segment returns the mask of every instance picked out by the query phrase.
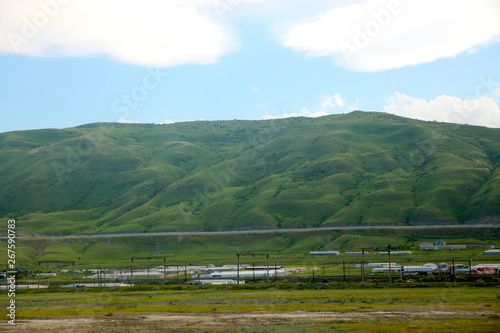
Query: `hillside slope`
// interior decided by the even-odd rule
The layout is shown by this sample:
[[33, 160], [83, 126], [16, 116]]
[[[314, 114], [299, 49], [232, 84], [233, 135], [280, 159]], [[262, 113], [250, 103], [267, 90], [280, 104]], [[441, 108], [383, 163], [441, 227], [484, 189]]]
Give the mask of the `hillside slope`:
[[135, 124], [93, 124], [62, 130], [19, 131], [0, 134], [0, 217], [17, 217], [19, 229], [31, 233], [58, 234], [197, 229], [206, 230], [332, 225], [337, 223], [348, 224], [408, 223], [412, 221], [445, 220], [463, 221], [500, 214], [500, 130], [478, 127], [411, 120], [382, 113], [356, 112], [317, 118], [294, 118], [264, 121], [223, 121], [178, 123], [167, 125]]

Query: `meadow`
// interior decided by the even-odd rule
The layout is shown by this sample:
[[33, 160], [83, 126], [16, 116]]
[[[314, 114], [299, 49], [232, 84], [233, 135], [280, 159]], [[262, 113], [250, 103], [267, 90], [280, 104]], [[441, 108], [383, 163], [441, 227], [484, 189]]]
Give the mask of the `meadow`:
[[[17, 296], [19, 323], [14, 332], [41, 331], [45, 328], [50, 328], [56, 332], [70, 331], [79, 332], [91, 331], [128, 332], [138, 329], [144, 332], [229, 332], [348, 332], [356, 331], [401, 332], [493, 332], [500, 323], [500, 289], [496, 287], [463, 287], [450, 285], [427, 288], [362, 288], [330, 287], [322, 285], [300, 286], [278, 286], [262, 284], [245, 288], [232, 286], [208, 287], [144, 287], [133, 290], [106, 289], [102, 290], [83, 289], [76, 292], [52, 290], [40, 291], [20, 291]], [[0, 327], [9, 331], [6, 323], [0, 323]]]
[[[160, 236], [123, 237], [84, 239], [50, 239], [46, 238], [28, 239], [17, 239], [17, 255], [18, 267], [36, 267], [39, 261], [46, 262], [45, 268], [67, 266], [63, 262], [72, 263], [83, 268], [94, 268], [105, 265], [109, 268], [129, 267], [131, 258], [150, 257], [150, 260], [136, 261], [136, 268], [163, 264], [165, 259], [167, 265], [219, 265], [236, 263], [236, 253], [257, 253], [270, 255], [270, 262], [285, 266], [330, 267], [339, 267], [344, 261], [356, 265], [362, 260], [361, 256], [310, 256], [309, 251], [359, 251], [363, 248], [379, 248], [379, 250], [372, 250], [365, 257], [366, 262], [387, 262], [387, 256], [378, 254], [384, 246], [391, 245], [397, 250], [412, 250], [413, 255], [393, 256], [392, 261], [408, 264], [417, 264], [446, 262], [451, 263], [452, 257], [459, 263], [468, 264], [469, 259], [476, 263], [497, 259], [483, 256], [484, 250], [500, 246], [500, 235], [498, 227], [473, 229], [438, 229], [404, 230], [389, 229], [383, 230], [319, 231], [302, 232], [230, 235]], [[419, 244], [424, 241], [433, 243], [439, 239], [444, 239], [450, 244], [467, 244], [467, 250], [456, 250], [422, 251], [418, 250]], [[265, 258], [255, 257], [244, 257], [245, 264], [265, 265]], [[5, 240], [0, 240], [0, 261], [7, 262], [7, 244]]]
[[[391, 257], [393, 262], [412, 264], [451, 262], [467, 264], [470, 258], [473, 264], [500, 261], [494, 256], [483, 256], [485, 249], [500, 246], [498, 227], [472, 229], [370, 230], [330, 231], [233, 235], [177, 236], [154, 236], [76, 239], [18, 238], [19, 267], [36, 271], [39, 260], [44, 272], [57, 272], [57, 278], [41, 278], [41, 284], [50, 285], [51, 289], [17, 290], [16, 297], [19, 325], [14, 329], [0, 321], [0, 329], [9, 332], [103, 332], [251, 332], [332, 332], [494, 332], [499, 323], [500, 292], [498, 276], [475, 277], [469, 282], [467, 275], [459, 276], [454, 283], [447, 277], [404, 277], [402, 282], [395, 273], [390, 286], [387, 277], [371, 277], [367, 269], [366, 284], [361, 286], [360, 270], [353, 267], [362, 260], [361, 256], [345, 256], [343, 252], [391, 245], [396, 249], [414, 251], [411, 255]], [[236, 252], [251, 252], [270, 255], [270, 264], [308, 268], [305, 272], [281, 278], [277, 284], [248, 280], [242, 286], [189, 286], [175, 283], [175, 277], [171, 277], [167, 286], [161, 281], [136, 281], [134, 288], [84, 288], [62, 290], [58, 286], [71, 282], [72, 273], [59, 273], [64, 268], [71, 269], [73, 260], [77, 269], [114, 268], [129, 268], [131, 257], [135, 257], [134, 268], [143, 268], [159, 265], [179, 265], [236, 264]], [[421, 241], [433, 242], [442, 238], [449, 244], [467, 244], [467, 250], [447, 250], [429, 251], [417, 250]], [[365, 262], [386, 262], [388, 257], [373, 250], [365, 258]], [[246, 256], [241, 261], [246, 264], [265, 265], [265, 258]], [[334, 251], [341, 251], [340, 256], [310, 256], [309, 251]], [[4, 239], [0, 244], [0, 255], [6, 260], [6, 243]], [[1, 302], [8, 300], [5, 291], [0, 291]], [[345, 283], [342, 278], [344, 262], [347, 266]], [[84, 274], [76, 274], [77, 281], [82, 282]], [[21, 276], [19, 283], [27, 282], [27, 276]], [[36, 277], [30, 277], [30, 283], [36, 283]]]

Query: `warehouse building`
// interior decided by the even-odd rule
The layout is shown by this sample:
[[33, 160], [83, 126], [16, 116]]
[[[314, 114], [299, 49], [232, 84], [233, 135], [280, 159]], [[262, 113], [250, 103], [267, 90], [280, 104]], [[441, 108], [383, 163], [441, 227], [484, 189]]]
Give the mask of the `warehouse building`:
[[338, 251], [313, 251], [308, 254], [312, 255], [340, 255], [340, 252]]

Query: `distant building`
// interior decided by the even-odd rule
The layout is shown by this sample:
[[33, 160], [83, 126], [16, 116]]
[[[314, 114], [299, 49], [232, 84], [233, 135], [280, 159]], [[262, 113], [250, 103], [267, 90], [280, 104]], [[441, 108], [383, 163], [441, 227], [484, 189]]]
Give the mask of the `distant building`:
[[[345, 255], [363, 255], [362, 251], [356, 251], [354, 252], [345, 252]], [[369, 255], [369, 252], [368, 251], [364, 251], [365, 256], [366, 255]]]
[[489, 275], [496, 274], [497, 270], [497, 269], [490, 267], [479, 267], [472, 270], [471, 269], [471, 274], [476, 274]]
[[77, 288], [106, 287], [131, 287], [131, 285], [130, 284], [118, 283], [100, 282], [102, 283], [82, 283], [70, 284], [61, 286], [61, 288]]
[[[35, 289], [48, 288], [48, 286], [47, 285], [29, 284], [31, 285], [22, 284], [18, 284], [20, 285], [16, 285], [16, 289]], [[9, 289], [10, 286], [6, 285], [0, 285], [0, 290], [7, 289]]]
[[38, 273], [37, 276], [42, 277], [55, 277], [58, 275], [55, 273]]
[[[391, 251], [391, 255], [410, 255], [414, 252], [410, 251]], [[380, 255], [388, 255], [388, 252], [386, 251], [382, 252], [379, 252]]]
[[419, 249], [424, 250], [437, 250], [437, 248], [434, 244], [427, 242], [423, 242], [419, 245]]
[[500, 255], [500, 250], [498, 249], [492, 249], [490, 250], [486, 250], [484, 253], [484, 255]]
[[338, 251], [313, 251], [308, 254], [312, 255], [340, 255], [340, 252]]
[[[365, 264], [364, 268], [382, 268], [391, 266], [391, 268], [394, 267], [400, 267], [400, 265], [394, 262], [389, 263], [369, 263]], [[361, 264], [357, 264], [356, 266], [355, 264], [355, 268], [361, 268]]]
[[216, 272], [208, 274], [203, 274], [199, 275], [199, 278], [207, 279], [220, 278], [226, 279], [231, 278], [235, 278], [239, 276], [241, 278], [265, 277], [270, 276], [275, 276], [275, 271], [279, 275], [285, 274], [283, 269], [278, 270], [270, 269], [268, 270], [254, 270], [256, 271], [248, 270], [240, 270], [238, 275], [238, 271], [230, 271]]
[[[238, 282], [239, 281], [228, 279], [202, 279], [198, 280], [193, 280], [186, 282], [186, 284], [191, 285], [228, 285], [237, 284]], [[241, 284], [245, 284], [245, 280], [240, 280], [239, 283]]]
[[[402, 266], [403, 272], [406, 273], [429, 272], [435, 270], [439, 267], [438, 266], [432, 263], [427, 263], [421, 266]], [[389, 271], [389, 267], [385, 267], [381, 268], [375, 268], [372, 270], [372, 274], [379, 273], [388, 273]], [[395, 267], [391, 267], [390, 271], [393, 272], [398, 272], [401, 270], [401, 266]]]
[[466, 249], [466, 245], [445, 245], [441, 246], [438, 246], [438, 249], [446, 249], [453, 250], [462, 249]]
[[432, 244], [428, 242], [422, 242], [418, 247], [422, 250], [439, 250], [444, 249], [453, 250], [462, 249], [466, 249], [466, 245], [446, 245], [446, 242], [443, 240], [439, 240], [434, 243], [436, 244]]

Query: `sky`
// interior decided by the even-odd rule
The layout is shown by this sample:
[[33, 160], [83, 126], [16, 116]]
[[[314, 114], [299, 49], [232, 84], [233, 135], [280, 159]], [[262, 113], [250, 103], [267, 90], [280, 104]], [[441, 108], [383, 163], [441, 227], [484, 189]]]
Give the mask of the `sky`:
[[298, 116], [315, 117], [349, 112], [353, 110], [380, 111], [411, 118], [500, 128], [500, 0], [169, 0], [0, 0], [0, 132], [47, 128], [66, 128], [94, 122], [151, 123], [157, 124], [199, 120], [268, 119]]

